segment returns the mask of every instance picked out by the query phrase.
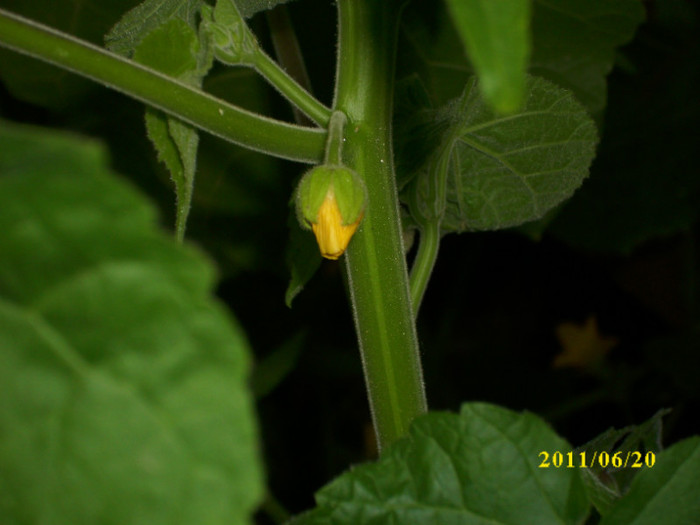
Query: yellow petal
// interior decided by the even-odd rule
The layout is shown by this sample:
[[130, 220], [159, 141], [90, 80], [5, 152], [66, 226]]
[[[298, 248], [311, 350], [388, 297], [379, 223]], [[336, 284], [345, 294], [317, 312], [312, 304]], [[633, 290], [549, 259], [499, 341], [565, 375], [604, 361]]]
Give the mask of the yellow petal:
[[334, 260], [338, 259], [344, 252], [357, 228], [362, 217], [352, 224], [348, 225], [343, 225], [340, 211], [333, 193], [329, 191], [318, 212], [318, 219], [316, 223], [312, 224], [312, 228], [317, 240], [320, 250], [322, 256], [329, 259]]
[[607, 337], [600, 334], [595, 315], [590, 315], [583, 326], [568, 322], [562, 323], [556, 327], [556, 334], [563, 349], [561, 353], [556, 356], [553, 363], [553, 367], [572, 367], [584, 369], [590, 368], [604, 359], [610, 350], [618, 344], [618, 340], [613, 337]]

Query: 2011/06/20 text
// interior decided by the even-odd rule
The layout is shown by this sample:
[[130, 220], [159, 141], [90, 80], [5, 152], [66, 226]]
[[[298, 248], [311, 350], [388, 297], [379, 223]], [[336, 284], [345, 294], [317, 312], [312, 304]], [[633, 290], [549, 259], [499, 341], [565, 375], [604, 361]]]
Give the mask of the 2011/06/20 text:
[[538, 455], [541, 459], [538, 468], [593, 468], [596, 464], [602, 468], [607, 468], [611, 466], [614, 468], [634, 468], [653, 467], [656, 461], [656, 456], [654, 452], [650, 451], [644, 453], [637, 451], [619, 451], [611, 454], [606, 451], [588, 453], [584, 451], [580, 452], [569, 451], [564, 453], [557, 451], [550, 453], [546, 451], [542, 451]]

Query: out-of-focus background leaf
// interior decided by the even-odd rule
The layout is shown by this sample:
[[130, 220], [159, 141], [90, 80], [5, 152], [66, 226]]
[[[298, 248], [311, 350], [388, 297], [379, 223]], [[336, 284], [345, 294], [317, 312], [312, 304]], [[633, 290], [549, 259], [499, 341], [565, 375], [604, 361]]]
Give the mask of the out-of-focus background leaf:
[[0, 122], [0, 356], [0, 519], [7, 523], [205, 523], [213, 525], [248, 522], [263, 493], [257, 429], [247, 385], [250, 360], [243, 331], [212, 294], [215, 276], [211, 263], [196, 250], [179, 246], [156, 227], [155, 210], [147, 200], [109, 170], [104, 149], [92, 140], [4, 122]]
[[488, 0], [476, 0], [469, 2], [463, 2], [459, 0], [446, 0], [446, 4], [456, 30], [459, 35], [479, 77], [479, 85], [484, 97], [499, 114], [514, 112], [520, 108], [525, 94], [525, 74], [529, 59], [531, 44], [530, 30], [531, 4], [529, 0], [512, 0], [508, 2], [492, 2]]

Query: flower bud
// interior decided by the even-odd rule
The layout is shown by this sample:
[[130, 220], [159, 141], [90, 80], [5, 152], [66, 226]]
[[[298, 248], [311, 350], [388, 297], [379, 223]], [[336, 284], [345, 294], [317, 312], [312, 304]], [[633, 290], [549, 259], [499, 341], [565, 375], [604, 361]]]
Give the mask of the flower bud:
[[298, 219], [303, 228], [312, 229], [316, 237], [322, 256], [329, 259], [338, 259], [346, 249], [363, 216], [366, 200], [366, 192], [365, 185], [356, 172], [344, 166], [322, 165], [313, 168], [304, 175], [298, 186], [296, 201]]

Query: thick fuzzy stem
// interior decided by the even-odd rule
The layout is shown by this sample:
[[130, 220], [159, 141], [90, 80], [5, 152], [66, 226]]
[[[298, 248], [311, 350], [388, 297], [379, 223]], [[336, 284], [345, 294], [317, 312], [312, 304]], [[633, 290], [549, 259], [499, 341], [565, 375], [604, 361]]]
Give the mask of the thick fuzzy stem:
[[347, 252], [346, 265], [356, 326], [373, 420], [380, 450], [405, 435], [413, 418], [426, 411], [426, 404], [417, 339], [410, 298], [395, 180], [391, 139], [393, 76], [399, 8], [395, 2], [371, 0], [338, 0], [340, 35], [335, 109], [343, 111], [348, 119], [345, 135], [344, 161], [364, 178], [368, 193], [368, 204], [363, 222]]

